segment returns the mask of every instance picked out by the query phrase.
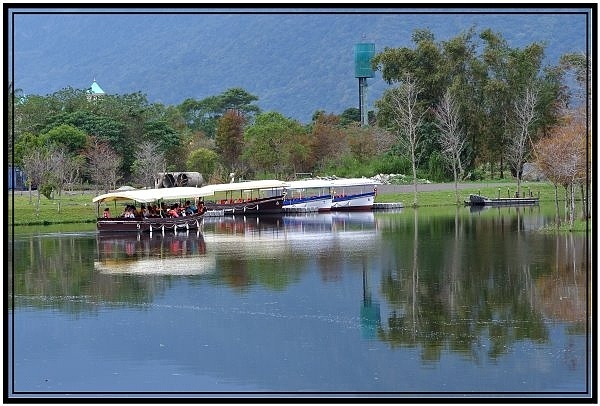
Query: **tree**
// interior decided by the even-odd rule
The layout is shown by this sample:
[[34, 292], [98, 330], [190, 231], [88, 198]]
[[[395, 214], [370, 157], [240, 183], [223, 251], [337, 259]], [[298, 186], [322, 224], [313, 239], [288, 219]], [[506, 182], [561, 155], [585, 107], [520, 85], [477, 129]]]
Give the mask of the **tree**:
[[146, 187], [153, 187], [155, 179], [159, 172], [164, 172], [166, 169], [166, 163], [164, 154], [153, 141], [145, 141], [139, 145], [135, 155], [135, 160], [132, 167], [132, 171], [136, 181]]
[[236, 110], [229, 110], [222, 118], [218, 120], [217, 126], [217, 130], [215, 138], [215, 144], [224, 166], [231, 172], [239, 171], [240, 162], [240, 158], [242, 154], [244, 143], [244, 128], [246, 121], [243, 116]]
[[317, 169], [323, 169], [328, 164], [332, 164], [340, 160], [343, 156], [349, 152], [346, 134], [340, 126], [340, 120], [337, 115], [323, 113], [316, 115], [312, 128], [311, 137], [312, 158]]
[[417, 193], [417, 166], [420, 158], [422, 142], [421, 131], [427, 109], [422, 106], [418, 101], [419, 95], [422, 91], [417, 81], [409, 74], [406, 74], [403, 82], [399, 86], [386, 91], [382, 100], [376, 103], [380, 108], [383, 124], [388, 124], [391, 130], [395, 132], [398, 140], [402, 147], [406, 150], [411, 161], [412, 169], [414, 192], [414, 196], [413, 205], [416, 206], [418, 202]]
[[520, 188], [523, 165], [529, 153], [532, 141], [531, 134], [534, 130], [533, 126], [536, 119], [536, 108], [538, 97], [538, 90], [532, 86], [528, 86], [525, 90], [524, 94], [514, 102], [514, 121], [506, 127], [509, 131], [507, 143], [508, 147], [506, 152], [508, 161], [512, 166], [516, 174], [517, 182], [517, 196], [520, 196]]
[[116, 188], [116, 182], [121, 179], [120, 168], [122, 162], [122, 158], [105, 142], [100, 141], [94, 137], [90, 137], [86, 151], [86, 155], [88, 162], [88, 167], [89, 175], [92, 181], [97, 187], [99, 186], [106, 192]]
[[51, 171], [51, 164], [48, 152], [45, 148], [38, 146], [27, 151], [24, 155], [22, 160], [23, 168], [28, 178], [27, 180], [30, 194], [30, 202], [31, 200], [31, 193], [33, 186], [37, 187], [37, 198], [36, 215], [39, 215], [40, 203], [40, 199], [43, 187], [45, 186]]
[[441, 101], [433, 111], [437, 120], [436, 124], [440, 132], [439, 139], [443, 155], [446, 161], [449, 162], [452, 168], [455, 186], [455, 194], [456, 202], [459, 203], [458, 184], [458, 179], [463, 177], [463, 169], [461, 161], [461, 155], [465, 148], [466, 142], [466, 136], [460, 127], [459, 123], [458, 110], [454, 100], [449, 90], [448, 90]]
[[147, 121], [144, 125], [144, 133], [143, 138], [146, 142], [144, 143], [151, 143], [155, 145], [155, 151], [163, 155], [167, 163], [171, 163], [175, 166], [173, 169], [185, 170], [184, 165], [185, 159], [180, 159], [184, 154], [181, 136], [177, 131], [173, 129], [167, 121], [161, 118]]
[[[536, 161], [545, 175], [550, 179], [555, 186], [555, 199], [557, 218], [557, 224], [560, 224], [558, 201], [558, 185], [562, 185], [566, 192], [566, 211], [565, 215], [572, 227], [574, 222], [575, 212], [574, 185], [578, 183], [587, 181], [587, 164], [586, 160], [587, 136], [586, 121], [584, 116], [571, 114], [564, 118], [563, 124], [554, 128], [549, 136], [537, 142], [534, 149]], [[584, 207], [583, 214], [587, 217], [587, 211]], [[588, 203], [583, 201], [583, 205]]]
[[249, 93], [245, 90], [241, 88], [230, 88], [218, 96], [222, 114], [230, 110], [238, 111], [247, 121], [250, 115], [257, 114], [260, 112], [260, 108], [252, 103], [258, 100], [258, 97]]
[[51, 179], [51, 185], [56, 188], [58, 195], [57, 211], [60, 213], [61, 207], [62, 192], [67, 184], [75, 179], [80, 170], [80, 161], [77, 156], [71, 155], [65, 146], [58, 146], [52, 148], [48, 153], [50, 168], [49, 178]]
[[198, 148], [190, 153], [189, 157], [186, 163], [189, 170], [198, 172], [203, 174], [204, 179], [209, 179], [215, 170], [219, 159], [219, 155], [212, 150], [205, 148]]
[[65, 152], [69, 154], [77, 153], [85, 147], [86, 141], [86, 136], [85, 132], [74, 126], [66, 124], [62, 124], [53, 128], [47, 132], [40, 135], [40, 143], [48, 148], [56, 147], [57, 148], [64, 148]]
[[236, 111], [245, 118], [248, 123], [253, 115], [260, 113], [260, 108], [252, 103], [259, 98], [240, 88], [231, 88], [219, 95], [211, 96], [201, 100], [187, 99], [178, 107], [188, 125], [192, 131], [202, 131], [207, 137], [212, 138], [216, 137], [217, 122], [227, 111], [232, 110]]
[[360, 115], [360, 111], [358, 108], [352, 107], [345, 110], [344, 110], [340, 116], [340, 125], [344, 126], [352, 124], [357, 122], [360, 123], [361, 119]]
[[246, 148], [243, 154], [243, 158], [249, 167], [256, 172], [271, 173], [278, 177], [284, 177], [289, 174], [293, 169], [290, 160], [291, 145], [297, 142], [299, 137], [305, 136], [304, 128], [297, 121], [286, 118], [278, 112], [269, 112], [258, 114], [254, 123], [246, 129], [244, 136]]

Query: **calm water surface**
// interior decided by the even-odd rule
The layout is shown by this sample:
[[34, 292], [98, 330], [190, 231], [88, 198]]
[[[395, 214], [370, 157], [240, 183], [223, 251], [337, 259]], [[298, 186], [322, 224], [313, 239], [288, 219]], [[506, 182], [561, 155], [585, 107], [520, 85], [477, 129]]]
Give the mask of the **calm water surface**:
[[9, 351], [9, 397], [118, 396], [336, 395], [363, 396], [526, 396], [589, 397], [591, 389], [588, 328], [590, 266], [586, 235], [555, 235], [536, 231], [553, 217], [536, 207], [472, 211], [468, 208], [403, 210], [392, 212], [296, 215], [271, 218], [206, 218], [201, 232], [100, 236], [92, 226], [79, 226], [79, 231], [16, 228], [9, 254]]

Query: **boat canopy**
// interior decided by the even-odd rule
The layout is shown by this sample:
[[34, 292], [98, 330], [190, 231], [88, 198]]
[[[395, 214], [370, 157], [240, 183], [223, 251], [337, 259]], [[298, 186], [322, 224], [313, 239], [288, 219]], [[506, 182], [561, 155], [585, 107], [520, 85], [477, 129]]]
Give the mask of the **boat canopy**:
[[115, 201], [121, 201], [125, 200], [130, 201], [135, 201], [141, 203], [151, 203], [159, 200], [172, 199], [180, 199], [210, 196], [214, 194], [212, 190], [204, 188], [188, 187], [177, 187], [173, 188], [141, 189], [117, 191], [104, 194], [95, 197], [92, 202], [97, 203]]
[[255, 181], [240, 182], [217, 184], [204, 186], [204, 187], [200, 189], [205, 189], [213, 192], [210, 194], [214, 194], [216, 192], [222, 192], [244, 190], [259, 190], [263, 189], [284, 188], [288, 187], [288, 182], [277, 180], [257, 180]]
[[288, 182], [287, 189], [300, 189], [315, 188], [338, 187], [363, 186], [377, 185], [382, 183], [368, 178], [341, 178], [339, 179], [308, 179]]
[[345, 178], [343, 179], [337, 179], [331, 180], [331, 185], [335, 187], [340, 187], [361, 186], [373, 186], [381, 184], [381, 182], [376, 181], [372, 179], [366, 178]]
[[307, 180], [290, 181], [286, 187], [287, 189], [294, 190], [299, 189], [322, 188], [328, 188], [334, 186], [331, 180], [323, 179], [305, 179]]

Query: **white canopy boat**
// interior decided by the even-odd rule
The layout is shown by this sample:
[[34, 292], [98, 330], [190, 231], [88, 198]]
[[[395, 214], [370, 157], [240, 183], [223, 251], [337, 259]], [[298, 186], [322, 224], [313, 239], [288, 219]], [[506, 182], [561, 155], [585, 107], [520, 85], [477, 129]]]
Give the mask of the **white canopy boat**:
[[333, 191], [333, 197], [331, 210], [335, 211], [358, 210], [372, 210], [376, 193], [376, 187], [381, 183], [371, 179], [365, 178], [346, 178], [331, 180]]
[[209, 185], [202, 187], [216, 197], [220, 197], [218, 200], [205, 202], [205, 206], [209, 210], [221, 211], [225, 214], [261, 215], [264, 214], [280, 214], [282, 211], [282, 207], [285, 194], [285, 189], [289, 183], [277, 180], [255, 180], [257, 181], [237, 182]]
[[283, 202], [283, 207], [285, 211], [309, 211], [326, 212], [331, 209], [333, 196], [331, 190], [333, 186], [330, 180], [316, 179], [306, 179], [308, 180], [290, 181], [288, 183], [286, 196]]
[[105, 217], [100, 217], [100, 204], [105, 203], [123, 201], [135, 202], [139, 204], [146, 204], [164, 201], [191, 200], [197, 200], [213, 194], [210, 189], [191, 187], [176, 187], [174, 188], [162, 188], [123, 190], [106, 193], [96, 196], [92, 201], [97, 204], [97, 229], [102, 232], [126, 232], [131, 231], [140, 232], [172, 230], [182, 229], [186, 230], [199, 228], [204, 211], [199, 209], [197, 213], [181, 217], [141, 217], [130, 218], [109, 216]]

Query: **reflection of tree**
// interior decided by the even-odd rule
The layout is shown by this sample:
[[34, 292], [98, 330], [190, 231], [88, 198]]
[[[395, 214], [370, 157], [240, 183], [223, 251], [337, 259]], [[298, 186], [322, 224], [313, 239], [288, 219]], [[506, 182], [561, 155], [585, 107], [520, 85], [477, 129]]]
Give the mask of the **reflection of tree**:
[[[388, 258], [390, 269], [384, 272], [381, 283], [382, 294], [389, 304], [390, 311], [379, 337], [394, 347], [420, 347], [423, 360], [438, 360], [444, 348], [476, 361], [484, 357], [495, 359], [510, 351], [516, 342], [526, 340], [536, 343], [548, 342], [549, 332], [544, 321], [548, 315], [548, 303], [557, 303], [556, 293], [542, 301], [539, 295], [539, 281], [545, 281], [556, 290], [563, 282], [568, 288], [559, 288], [568, 296], [586, 283], [573, 269], [585, 269], [585, 260], [574, 261], [563, 253], [579, 251], [573, 246], [558, 251], [554, 246], [555, 238], [523, 231], [525, 218], [513, 211], [491, 212], [492, 218], [482, 219], [467, 215], [462, 218], [458, 210], [454, 217], [429, 216], [419, 213], [419, 221], [406, 221], [384, 232], [394, 246], [389, 249], [394, 257]], [[572, 273], [569, 280], [543, 276], [551, 270], [559, 268], [553, 261], [568, 265]], [[586, 289], [582, 288], [575, 296], [583, 297]], [[542, 259], [538, 253], [549, 253]]]

